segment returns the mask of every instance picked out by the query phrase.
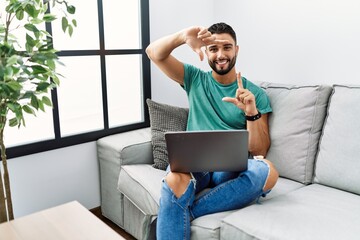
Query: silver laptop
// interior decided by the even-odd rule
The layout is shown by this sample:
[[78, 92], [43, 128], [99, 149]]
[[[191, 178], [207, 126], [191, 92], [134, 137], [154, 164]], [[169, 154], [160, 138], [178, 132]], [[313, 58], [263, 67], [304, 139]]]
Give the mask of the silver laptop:
[[171, 172], [204, 172], [227, 171], [238, 171], [238, 172], [247, 170], [248, 152], [248, 130], [227, 130], [219, 131], [212, 131], [166, 132], [165, 136]]

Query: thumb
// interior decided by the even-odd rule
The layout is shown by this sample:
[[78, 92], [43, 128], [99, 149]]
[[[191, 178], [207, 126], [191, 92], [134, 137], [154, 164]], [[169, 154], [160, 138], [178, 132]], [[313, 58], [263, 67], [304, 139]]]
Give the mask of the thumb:
[[199, 56], [201, 61], [203, 61], [204, 57], [204, 55], [201, 49], [200, 48], [196, 48], [198, 49], [195, 49], [195, 51]]
[[238, 101], [236, 98], [226, 97], [222, 98], [222, 101], [232, 103], [236, 105]]

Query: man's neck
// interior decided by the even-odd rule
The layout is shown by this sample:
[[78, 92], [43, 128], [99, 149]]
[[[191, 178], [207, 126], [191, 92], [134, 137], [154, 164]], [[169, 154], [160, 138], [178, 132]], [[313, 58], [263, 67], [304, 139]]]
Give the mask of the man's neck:
[[214, 79], [218, 82], [222, 84], [228, 84], [232, 83], [237, 80], [236, 77], [236, 71], [234, 67], [233, 69], [228, 72], [228, 73], [224, 75], [220, 75], [218, 74], [214, 71], [212, 71], [212, 75]]

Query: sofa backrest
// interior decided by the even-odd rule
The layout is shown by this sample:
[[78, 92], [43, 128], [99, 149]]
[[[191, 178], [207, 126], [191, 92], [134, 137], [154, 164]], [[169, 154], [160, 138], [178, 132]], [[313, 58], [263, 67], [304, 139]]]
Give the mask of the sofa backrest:
[[325, 121], [324, 127], [319, 146], [319, 151], [316, 162], [315, 175], [314, 182], [355, 193], [360, 195], [360, 86], [338, 85], [334, 85], [332, 94], [329, 101], [328, 115]]
[[268, 93], [273, 111], [269, 116], [269, 120], [271, 145], [266, 158], [272, 161], [279, 172], [280, 176], [306, 184], [311, 183], [313, 179], [313, 170], [315, 158], [318, 147], [318, 143], [326, 113], [328, 99], [332, 91], [332, 87], [323, 85], [303, 86], [279, 84], [263, 82], [258, 84]]

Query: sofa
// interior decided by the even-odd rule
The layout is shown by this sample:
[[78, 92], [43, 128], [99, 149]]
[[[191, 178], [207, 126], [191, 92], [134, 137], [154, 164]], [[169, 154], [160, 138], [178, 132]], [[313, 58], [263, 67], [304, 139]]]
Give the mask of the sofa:
[[[360, 239], [360, 86], [351, 85], [296, 85], [259, 82], [258, 84], [266, 91], [270, 99], [273, 110], [269, 117], [271, 145], [266, 158], [272, 161], [278, 170], [280, 177], [272, 191], [258, 202], [241, 209], [207, 215], [191, 221], [191, 239], [272, 239], [277, 240]], [[97, 141], [97, 148], [100, 170], [101, 192], [101, 209], [103, 215], [118, 225], [137, 239], [155, 239], [156, 221], [160, 195], [161, 181], [165, 173], [162, 169], [165, 160], [160, 158], [166, 155], [166, 148], [163, 144], [162, 134], [172, 128], [184, 127], [181, 117], [187, 113], [186, 109], [148, 100], [150, 119], [150, 127], [104, 137]]]

